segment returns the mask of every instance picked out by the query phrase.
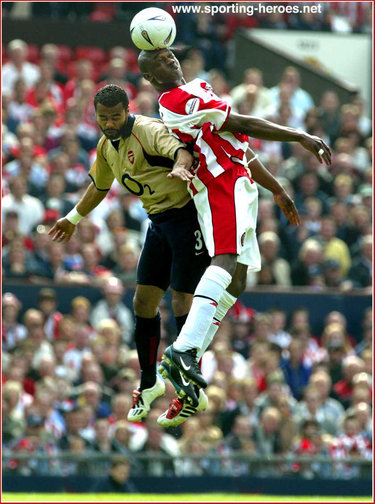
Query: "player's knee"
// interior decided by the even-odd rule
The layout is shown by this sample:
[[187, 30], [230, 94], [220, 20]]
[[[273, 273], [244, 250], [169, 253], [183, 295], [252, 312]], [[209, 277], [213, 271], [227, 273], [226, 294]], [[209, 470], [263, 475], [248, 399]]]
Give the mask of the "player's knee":
[[151, 318], [157, 315], [158, 311], [158, 305], [156, 305], [151, 301], [141, 294], [135, 293], [133, 300], [133, 307], [135, 315], [139, 317]]
[[240, 264], [238, 264], [234, 275], [233, 276], [231, 284], [229, 285], [227, 289], [230, 294], [237, 298], [245, 291], [247, 283], [247, 266]]
[[172, 300], [171, 302], [172, 306], [173, 314], [178, 317], [186, 314], [189, 312], [191, 305], [193, 296], [192, 294], [177, 292], [179, 291], [172, 291]]
[[222, 254], [214, 257], [211, 262], [212, 265], [218, 266], [222, 268], [228, 272], [229, 274], [233, 276], [236, 270], [237, 260], [237, 256], [233, 254]]

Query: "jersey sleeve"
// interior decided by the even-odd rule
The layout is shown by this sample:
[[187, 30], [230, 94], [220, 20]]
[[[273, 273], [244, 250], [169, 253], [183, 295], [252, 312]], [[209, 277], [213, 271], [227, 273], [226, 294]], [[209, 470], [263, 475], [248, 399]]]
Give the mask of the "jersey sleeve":
[[202, 127], [204, 123], [209, 122], [214, 125], [217, 130], [220, 130], [228, 119], [231, 109], [230, 105], [214, 94], [210, 85], [204, 81], [197, 79], [190, 83], [174, 89], [172, 93], [164, 93], [159, 101], [163, 109], [163, 119], [168, 125], [173, 122], [173, 127]]
[[89, 171], [88, 174], [97, 189], [103, 191], [108, 191], [112, 184], [115, 177], [112, 171], [107, 162], [103, 153], [103, 149], [106, 139], [101, 139], [98, 144], [97, 149], [97, 157], [95, 161]]

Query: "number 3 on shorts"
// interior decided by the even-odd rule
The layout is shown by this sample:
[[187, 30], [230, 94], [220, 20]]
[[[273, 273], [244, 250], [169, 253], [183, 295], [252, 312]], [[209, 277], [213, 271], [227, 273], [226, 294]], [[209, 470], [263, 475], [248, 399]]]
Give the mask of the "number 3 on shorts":
[[194, 233], [194, 234], [196, 238], [195, 250], [197, 251], [201, 251], [203, 247], [203, 245], [202, 234], [200, 230], [196, 230]]

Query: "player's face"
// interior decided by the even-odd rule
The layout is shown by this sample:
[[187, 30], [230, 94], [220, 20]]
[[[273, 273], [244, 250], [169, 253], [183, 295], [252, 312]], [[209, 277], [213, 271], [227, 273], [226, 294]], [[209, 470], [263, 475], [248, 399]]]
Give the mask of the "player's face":
[[163, 50], [152, 51], [156, 53], [151, 62], [150, 68], [151, 68], [150, 72], [156, 82], [163, 84], [164, 83], [169, 83], [176, 82], [181, 80], [183, 76], [180, 64], [172, 51], [168, 49], [161, 49]]
[[125, 109], [123, 104], [119, 103], [112, 107], [108, 107], [98, 102], [96, 110], [96, 119], [99, 127], [103, 133], [108, 139], [113, 140], [120, 138], [125, 127], [128, 119], [129, 113], [129, 109]]

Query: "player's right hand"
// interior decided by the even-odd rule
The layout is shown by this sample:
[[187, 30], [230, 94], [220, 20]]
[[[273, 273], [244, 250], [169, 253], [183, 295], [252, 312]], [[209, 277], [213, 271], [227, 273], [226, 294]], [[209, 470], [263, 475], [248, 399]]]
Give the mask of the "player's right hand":
[[314, 154], [321, 164], [323, 160], [327, 165], [331, 165], [331, 153], [330, 149], [324, 141], [320, 138], [316, 136], [311, 135], [305, 132], [300, 140], [300, 144], [307, 150]]
[[52, 241], [63, 242], [65, 241], [68, 242], [73, 234], [76, 226], [69, 221], [65, 218], [61, 218], [55, 223], [53, 227], [49, 230], [48, 235], [52, 236]]

